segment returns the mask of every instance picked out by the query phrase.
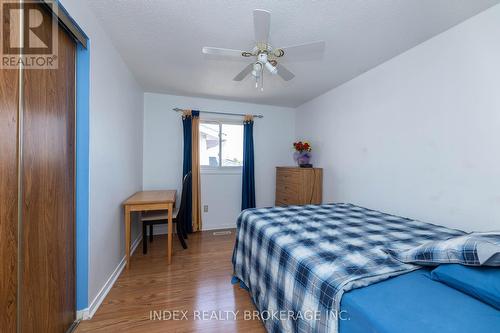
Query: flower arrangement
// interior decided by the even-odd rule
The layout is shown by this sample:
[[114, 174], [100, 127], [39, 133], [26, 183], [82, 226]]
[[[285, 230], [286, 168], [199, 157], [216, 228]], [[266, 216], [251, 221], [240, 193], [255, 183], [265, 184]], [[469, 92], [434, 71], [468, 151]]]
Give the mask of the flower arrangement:
[[293, 147], [295, 151], [294, 154], [294, 159], [298, 164], [301, 167], [313, 167], [310, 163], [311, 154], [312, 148], [310, 144], [306, 141], [302, 142], [303, 141], [293, 142]]
[[293, 145], [294, 149], [298, 152], [310, 152], [312, 151], [312, 147], [311, 146], [307, 141], [303, 142], [301, 141], [297, 141], [299, 142], [294, 142]]

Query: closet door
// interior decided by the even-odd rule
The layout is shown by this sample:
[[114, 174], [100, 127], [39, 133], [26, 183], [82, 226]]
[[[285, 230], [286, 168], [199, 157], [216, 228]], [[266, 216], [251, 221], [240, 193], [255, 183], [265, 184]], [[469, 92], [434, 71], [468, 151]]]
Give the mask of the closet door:
[[[21, 289], [20, 302], [20, 332], [65, 332], [75, 320], [75, 180], [75, 67], [76, 45], [74, 40], [59, 26], [58, 37], [58, 69], [32, 69], [23, 71], [24, 101], [23, 113], [21, 182], [22, 186], [21, 251], [22, 267], [19, 281]], [[50, 19], [43, 19], [45, 29], [49, 32]]]
[[18, 108], [19, 90], [18, 81], [19, 71], [0, 69], [0, 76], [0, 200], [0, 312], [0, 332], [16, 332], [16, 321], [17, 303], [16, 299], [17, 289], [17, 252], [18, 240], [17, 229], [18, 223], [18, 179], [17, 168]]

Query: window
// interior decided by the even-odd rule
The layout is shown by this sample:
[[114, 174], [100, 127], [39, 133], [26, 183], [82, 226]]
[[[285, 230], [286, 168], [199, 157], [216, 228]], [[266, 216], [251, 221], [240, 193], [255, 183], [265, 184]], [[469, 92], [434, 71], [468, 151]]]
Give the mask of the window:
[[239, 123], [212, 121], [200, 121], [200, 165], [204, 168], [214, 168], [241, 167], [243, 164], [243, 125]]

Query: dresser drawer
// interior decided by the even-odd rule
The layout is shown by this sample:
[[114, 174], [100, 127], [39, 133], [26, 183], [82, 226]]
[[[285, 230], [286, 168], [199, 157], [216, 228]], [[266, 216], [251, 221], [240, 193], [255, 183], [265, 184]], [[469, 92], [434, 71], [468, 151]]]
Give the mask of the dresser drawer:
[[281, 192], [276, 192], [276, 203], [281, 203], [285, 205], [289, 205], [298, 204], [299, 202], [298, 194], [289, 193]]
[[298, 193], [300, 188], [300, 184], [293, 182], [277, 182], [276, 185], [276, 190], [277, 194], [279, 192], [294, 194], [296, 194]]
[[281, 169], [279, 167], [276, 176], [276, 180], [277, 184], [291, 184], [300, 185], [301, 181], [300, 173], [296, 170], [290, 169]]

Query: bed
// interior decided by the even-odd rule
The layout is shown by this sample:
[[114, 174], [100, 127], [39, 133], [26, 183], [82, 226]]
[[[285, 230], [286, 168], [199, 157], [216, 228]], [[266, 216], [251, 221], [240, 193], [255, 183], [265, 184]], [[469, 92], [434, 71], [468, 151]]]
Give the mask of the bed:
[[[350, 204], [319, 205], [278, 207], [245, 210], [239, 217], [237, 224], [238, 230], [233, 256], [234, 276], [248, 289], [268, 332], [331, 332], [350, 333], [373, 332], [466, 332], [473, 326], [476, 332], [492, 332], [491, 328], [500, 328], [499, 311], [473, 298], [428, 278], [428, 270], [416, 265], [403, 263], [393, 258], [384, 249], [389, 247], [394, 250], [416, 246], [431, 240], [442, 240], [461, 235], [462, 231], [387, 214]], [[458, 308], [450, 308], [450, 304], [459, 304]]]

